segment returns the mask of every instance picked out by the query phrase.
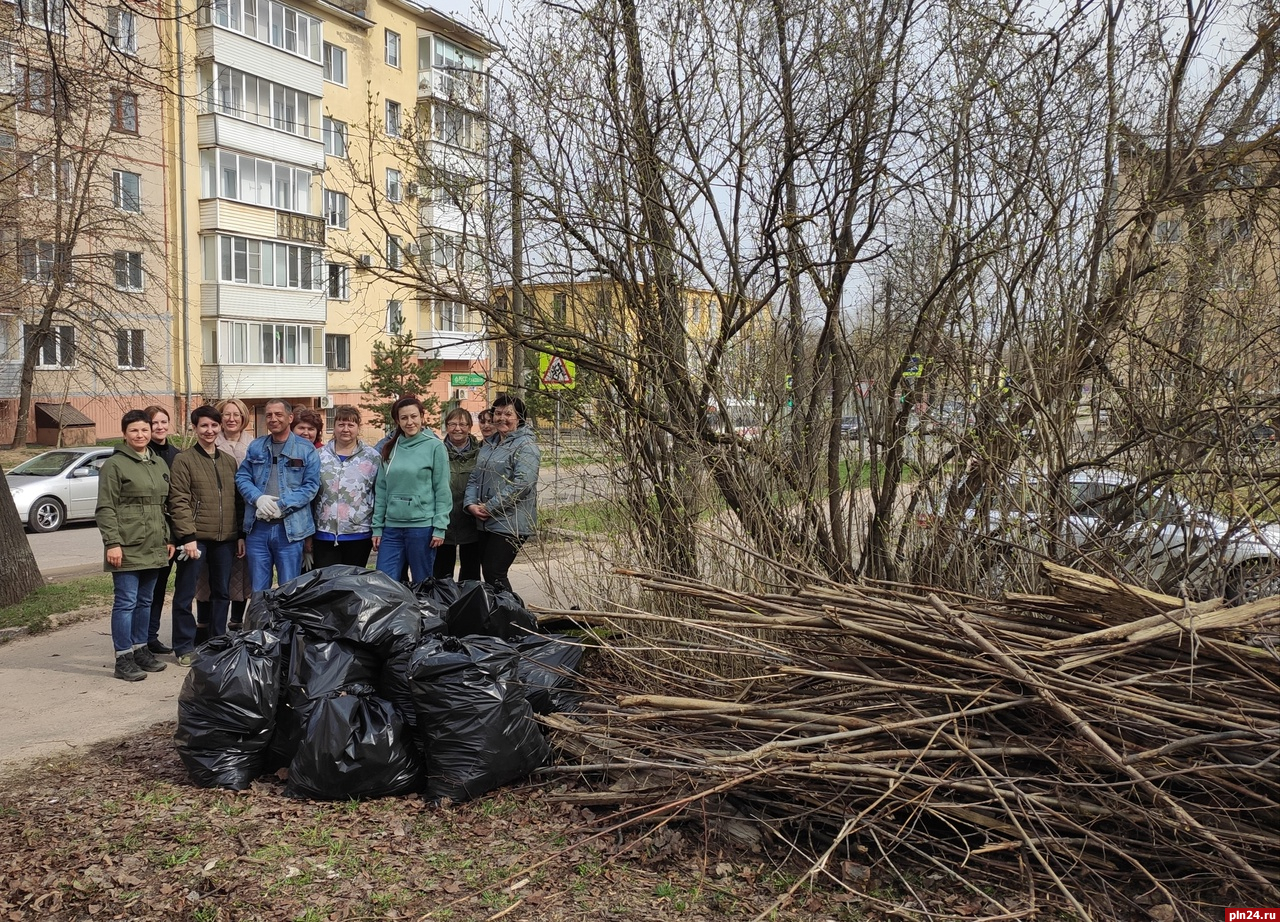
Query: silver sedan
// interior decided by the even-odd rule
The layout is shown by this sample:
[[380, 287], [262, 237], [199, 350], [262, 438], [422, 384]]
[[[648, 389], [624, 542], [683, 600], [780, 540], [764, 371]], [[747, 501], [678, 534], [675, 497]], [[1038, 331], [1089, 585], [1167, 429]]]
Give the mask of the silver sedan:
[[25, 462], [6, 473], [5, 478], [20, 519], [34, 531], [44, 533], [56, 531], [69, 521], [94, 520], [97, 497], [99, 468], [112, 453], [112, 448], [65, 448], [45, 452]]

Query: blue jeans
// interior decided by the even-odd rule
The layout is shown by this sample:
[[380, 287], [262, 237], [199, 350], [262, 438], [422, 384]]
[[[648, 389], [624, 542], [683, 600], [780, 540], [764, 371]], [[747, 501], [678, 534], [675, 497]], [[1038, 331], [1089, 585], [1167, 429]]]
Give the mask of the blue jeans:
[[292, 542], [288, 539], [283, 521], [269, 522], [257, 521], [246, 538], [246, 557], [248, 561], [252, 590], [256, 592], [270, 589], [272, 585], [273, 567], [280, 585], [300, 576], [303, 557], [303, 541]]
[[112, 571], [114, 594], [111, 616], [111, 629], [114, 649], [117, 655], [129, 652], [136, 647], [147, 643], [153, 593], [160, 571], [155, 569], [148, 570]]
[[403, 574], [403, 565], [407, 560], [410, 582], [417, 583], [432, 577], [436, 551], [430, 544], [433, 531], [432, 527], [384, 527], [377, 558], [377, 569], [399, 581]]
[[195, 649], [196, 620], [192, 610], [199, 574], [204, 567], [208, 566], [211, 606], [210, 638], [226, 634], [229, 605], [229, 585], [236, 540], [224, 541], [196, 541], [201, 554], [198, 560], [178, 561], [173, 604], [173, 646], [175, 654], [182, 655]]

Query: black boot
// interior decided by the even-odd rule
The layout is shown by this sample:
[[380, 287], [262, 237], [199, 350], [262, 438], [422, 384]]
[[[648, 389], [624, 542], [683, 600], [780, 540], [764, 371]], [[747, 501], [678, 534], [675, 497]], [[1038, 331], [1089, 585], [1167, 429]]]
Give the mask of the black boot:
[[159, 672], [166, 670], [166, 665], [158, 661], [147, 645], [136, 649], [133, 654], [133, 657], [136, 667], [146, 672]]
[[134, 652], [117, 655], [114, 674], [116, 678], [127, 681], [140, 681], [146, 679], [146, 673], [136, 664]]

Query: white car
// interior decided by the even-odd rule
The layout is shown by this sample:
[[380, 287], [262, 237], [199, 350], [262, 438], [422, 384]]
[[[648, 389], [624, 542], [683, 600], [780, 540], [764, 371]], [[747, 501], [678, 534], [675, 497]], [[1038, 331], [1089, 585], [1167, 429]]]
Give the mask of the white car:
[[20, 519], [33, 531], [44, 533], [56, 531], [68, 522], [94, 520], [97, 498], [99, 469], [114, 450], [110, 448], [65, 448], [45, 452], [19, 465], [4, 475]]

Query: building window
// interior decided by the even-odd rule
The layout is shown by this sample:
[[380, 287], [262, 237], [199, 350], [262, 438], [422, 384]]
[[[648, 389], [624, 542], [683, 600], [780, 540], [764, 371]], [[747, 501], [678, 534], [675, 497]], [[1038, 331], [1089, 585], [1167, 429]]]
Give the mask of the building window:
[[196, 67], [200, 94], [199, 111], [221, 113], [260, 125], [314, 140], [320, 117], [320, 98], [278, 83], [213, 62], [202, 62]]
[[218, 197], [264, 206], [310, 214], [312, 175], [310, 170], [218, 149], [205, 149], [200, 152], [201, 166], [201, 196], [207, 198]]
[[385, 30], [385, 58], [387, 65], [398, 68], [400, 67], [401, 59], [401, 38], [399, 34], [390, 30]]
[[388, 235], [386, 241], [386, 263], [388, 268], [397, 269], [401, 268], [403, 262], [402, 241], [400, 237], [395, 235]]
[[325, 153], [329, 156], [340, 158], [347, 158], [347, 123], [325, 117], [323, 121], [323, 134]]
[[140, 329], [121, 329], [116, 332], [117, 348], [117, 367], [121, 369], [140, 369], [145, 368], [144, 348], [144, 331]]
[[566, 295], [562, 292], [554, 292], [552, 298], [552, 319], [554, 324], [560, 325], [564, 325], [567, 318]]
[[137, 134], [139, 130], [138, 125], [138, 98], [136, 93], [129, 91], [118, 90], [114, 92], [112, 111], [112, 122], [111, 127], [115, 130], [128, 133]]
[[69, 250], [65, 244], [59, 244], [51, 241], [26, 238], [19, 241], [18, 250], [20, 274], [23, 281], [44, 283], [51, 281], [56, 270], [61, 267], [69, 279], [71, 270]]
[[1157, 244], [1171, 244], [1181, 242], [1183, 234], [1181, 221], [1177, 219], [1166, 219], [1158, 221], [1155, 227], [1154, 239]]
[[386, 172], [385, 183], [385, 194], [388, 201], [394, 203], [400, 203], [403, 199], [403, 194], [400, 170], [387, 168]]
[[499, 370], [503, 370], [507, 369], [509, 365], [509, 344], [505, 341], [499, 341], [496, 345], [496, 364]]
[[306, 15], [275, 0], [206, 0], [198, 5], [199, 23], [204, 24], [215, 24], [232, 30], [295, 55], [320, 63], [322, 49], [320, 20]]
[[346, 229], [348, 225], [349, 201], [348, 197], [345, 193], [329, 190], [323, 190], [323, 200], [326, 226], [339, 229]]
[[434, 302], [433, 321], [435, 331], [449, 331], [456, 332], [465, 330], [466, 308], [462, 303], [449, 300], [438, 300]]
[[324, 342], [322, 329], [299, 325], [234, 321], [220, 321], [218, 326], [217, 349], [218, 361], [223, 364], [254, 365], [284, 364], [297, 365], [318, 365], [323, 363]]
[[401, 132], [401, 107], [398, 102], [387, 100], [385, 103], [385, 132], [388, 136], [399, 137]]
[[392, 335], [398, 335], [402, 332], [405, 320], [402, 307], [402, 302], [398, 300], [388, 300], [386, 306], [386, 319], [385, 332]]
[[233, 236], [211, 235], [203, 238], [203, 277], [208, 281], [232, 282], [280, 288], [322, 291], [327, 277], [322, 250], [298, 245]]
[[347, 54], [344, 48], [325, 42], [323, 46], [323, 79], [331, 83], [345, 86], [347, 79]]
[[113, 203], [115, 207], [127, 212], [136, 213], [141, 213], [142, 209], [141, 190], [140, 186], [141, 180], [140, 174], [123, 171], [113, 171]]
[[69, 201], [74, 191], [74, 163], [69, 159], [64, 159], [56, 170], [53, 158], [28, 152], [20, 152], [17, 156], [17, 170], [19, 174], [19, 195]]
[[475, 117], [462, 109], [445, 103], [436, 103], [432, 110], [432, 138], [439, 142], [467, 149], [476, 149], [479, 145], [479, 133]]
[[66, 16], [66, 5], [65, 0], [18, 0], [17, 6], [20, 18], [24, 24], [35, 26], [50, 31], [65, 32]]
[[109, 11], [109, 30], [111, 34], [113, 47], [120, 52], [131, 55], [136, 54], [138, 37], [137, 26], [137, 16], [132, 10], [122, 7], [115, 7]]
[[443, 269], [456, 269], [459, 249], [459, 241], [456, 235], [439, 231], [432, 231], [424, 237], [424, 246], [431, 264]]
[[75, 359], [75, 328], [69, 325], [55, 325], [42, 333], [38, 328], [24, 324], [24, 338], [28, 349], [37, 350], [37, 368], [64, 368], [73, 366]]
[[328, 263], [327, 295], [328, 299], [346, 301], [350, 298], [349, 279], [350, 267], [344, 264]]
[[22, 109], [43, 114], [51, 114], [53, 110], [53, 86], [50, 72], [36, 68], [19, 65], [15, 71], [15, 89], [18, 97], [17, 104]]
[[114, 258], [115, 288], [124, 291], [143, 291], [142, 253], [138, 252], [115, 251]]
[[325, 334], [325, 362], [327, 370], [336, 371], [349, 371], [351, 367], [350, 358], [350, 336], [345, 334]]

